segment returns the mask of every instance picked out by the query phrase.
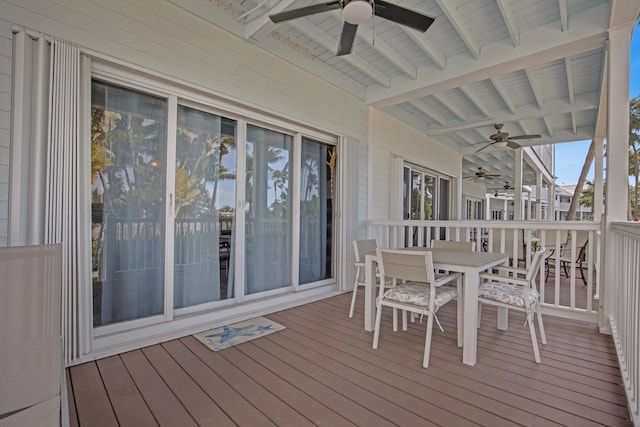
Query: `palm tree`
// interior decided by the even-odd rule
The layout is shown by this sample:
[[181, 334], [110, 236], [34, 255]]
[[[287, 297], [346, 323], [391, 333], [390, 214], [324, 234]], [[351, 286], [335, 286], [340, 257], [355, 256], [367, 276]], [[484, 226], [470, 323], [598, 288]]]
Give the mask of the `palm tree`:
[[[574, 192], [567, 215], [568, 220], [576, 220], [576, 213], [579, 201], [586, 182], [587, 182], [586, 177], [590, 168], [592, 163], [595, 156], [595, 145], [592, 139], [578, 181], [575, 188]], [[593, 195], [592, 198], [593, 201]]]
[[629, 175], [634, 177], [634, 191], [633, 195], [634, 205], [634, 215], [638, 216], [639, 194], [638, 188], [640, 171], [640, 159], [639, 155], [640, 149], [640, 97], [636, 96], [630, 100], [629, 140]]

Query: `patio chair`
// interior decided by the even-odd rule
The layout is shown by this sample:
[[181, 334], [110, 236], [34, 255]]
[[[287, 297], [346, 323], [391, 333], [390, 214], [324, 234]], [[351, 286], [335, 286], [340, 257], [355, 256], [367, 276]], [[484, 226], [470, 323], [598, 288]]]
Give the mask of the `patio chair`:
[[475, 251], [475, 242], [471, 241], [467, 242], [463, 241], [436, 240], [435, 240], [431, 240], [431, 248], [452, 249], [470, 251]]
[[545, 257], [545, 282], [549, 278], [551, 267], [554, 267], [555, 255], [558, 248], [556, 243], [558, 239], [559, 241], [559, 253], [562, 254], [567, 245], [568, 237], [568, 230], [560, 230], [560, 234], [559, 238], [555, 230], [546, 230], [544, 233], [545, 240], [544, 245], [546, 248]]
[[[576, 269], [579, 270], [582, 281], [585, 286], [587, 285], [587, 281], [584, 272], [585, 267], [582, 263], [586, 263], [586, 258], [589, 240], [589, 232], [575, 231], [571, 233], [576, 239], [576, 252], [577, 254], [575, 258]], [[569, 239], [561, 248], [561, 253], [559, 259], [560, 265], [564, 273], [565, 277], [570, 277], [568, 269], [573, 260], [571, 253], [571, 241]], [[548, 279], [549, 273], [552, 267], [555, 272], [555, 265], [556, 259], [554, 255], [546, 258], [546, 276], [545, 280]]]
[[358, 287], [365, 286], [364, 279], [365, 259], [365, 255], [369, 252], [375, 251], [377, 247], [377, 243], [375, 239], [370, 239], [366, 240], [354, 240], [353, 243], [355, 259], [356, 274], [353, 289], [352, 297], [349, 314], [349, 318], [353, 318], [357, 296]]
[[502, 266], [496, 268], [499, 274], [487, 273], [481, 274], [481, 283], [478, 290], [478, 328], [480, 324], [482, 304], [492, 305], [526, 312], [525, 326], [528, 322], [536, 364], [541, 363], [533, 317], [536, 313], [542, 343], [546, 345], [546, 338], [542, 318], [540, 303], [540, 295], [536, 286], [535, 280], [539, 272], [546, 249], [541, 248], [535, 252], [528, 269], [517, 268]]
[[[435, 315], [439, 308], [455, 298], [461, 290], [462, 282], [460, 273], [455, 273], [440, 277], [436, 279], [433, 264], [432, 254], [428, 251], [413, 251], [386, 249], [377, 249], [378, 263], [381, 280], [376, 306], [376, 317], [373, 342], [373, 348], [378, 349], [383, 306], [419, 314], [421, 317], [427, 315], [427, 324], [423, 362], [423, 367], [428, 368], [433, 325], [434, 318], [442, 332], [443, 330]], [[391, 279], [398, 284], [393, 288], [385, 289], [385, 283], [387, 279]], [[457, 334], [461, 335], [462, 325], [458, 321]], [[456, 281], [456, 286], [444, 286]], [[406, 322], [403, 322], [403, 330], [407, 329]], [[397, 331], [397, 325], [394, 321], [394, 331]], [[462, 305], [458, 304], [459, 311]]]

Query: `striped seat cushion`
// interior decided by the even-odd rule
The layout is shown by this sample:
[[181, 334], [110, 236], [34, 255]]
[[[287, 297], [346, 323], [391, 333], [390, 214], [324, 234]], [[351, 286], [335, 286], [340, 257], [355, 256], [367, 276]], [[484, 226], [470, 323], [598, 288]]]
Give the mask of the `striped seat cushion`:
[[[412, 282], [406, 282], [384, 292], [384, 299], [405, 303], [412, 304], [420, 306], [429, 307], [430, 301], [430, 286], [424, 283]], [[434, 304], [434, 311], [443, 305], [457, 297], [457, 288], [450, 286], [443, 286], [436, 289], [436, 294]]]
[[[491, 300], [519, 307], [525, 307], [525, 294], [522, 287], [516, 286], [510, 284], [495, 282], [487, 282], [482, 284], [479, 286], [478, 297]], [[539, 293], [534, 289], [528, 287], [526, 294], [529, 300], [529, 307], [533, 307], [539, 300]]]

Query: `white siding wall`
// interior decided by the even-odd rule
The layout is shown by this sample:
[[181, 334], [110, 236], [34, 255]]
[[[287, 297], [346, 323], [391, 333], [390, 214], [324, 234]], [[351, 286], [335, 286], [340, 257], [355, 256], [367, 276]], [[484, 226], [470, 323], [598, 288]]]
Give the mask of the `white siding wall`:
[[346, 134], [365, 141], [367, 134], [367, 108], [360, 100], [282, 61], [247, 42], [196, 17], [165, 1], [147, 0], [131, 0], [100, 2], [88, 2], [84, 0], [60, 0], [55, 2], [39, 0], [0, 0], [0, 9], [4, 18], [17, 24], [76, 43], [82, 47], [172, 78], [202, 87], [208, 91], [275, 115], [298, 120], [302, 123], [339, 134]]
[[462, 187], [462, 191], [463, 195], [481, 199], [485, 198], [487, 191], [487, 186], [483, 184], [471, 181], [472, 180], [463, 180]]
[[390, 170], [391, 156], [395, 155], [438, 172], [458, 178], [460, 174], [460, 154], [383, 112], [374, 111], [372, 115], [372, 142], [371, 147], [373, 151], [372, 162], [372, 190], [371, 211], [368, 219], [389, 219], [390, 215], [389, 201], [390, 197]]
[[[363, 155], [366, 160], [366, 144], [368, 133], [368, 109], [363, 101], [289, 64], [243, 40], [200, 19], [165, 1], [149, 0], [130, 0], [99, 2], [88, 2], [84, 0], [0, 0], [0, 9], [4, 21], [0, 21], [0, 243], [6, 242], [9, 121], [11, 54], [11, 27], [22, 27], [76, 43], [91, 56], [115, 61], [136, 69], [201, 89], [206, 92], [274, 116], [297, 122], [329, 133], [354, 137], [364, 144]], [[361, 176], [366, 176], [367, 161], [360, 159]], [[359, 187], [366, 204], [366, 180], [361, 180], [365, 185]]]
[[8, 200], [9, 164], [10, 126], [11, 80], [12, 37], [12, 24], [0, 18], [0, 246], [6, 246], [7, 240]]

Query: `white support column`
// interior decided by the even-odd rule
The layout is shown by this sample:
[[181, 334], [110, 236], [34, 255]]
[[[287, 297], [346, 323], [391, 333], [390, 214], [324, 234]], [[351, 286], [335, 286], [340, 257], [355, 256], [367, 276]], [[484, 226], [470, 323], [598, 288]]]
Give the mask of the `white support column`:
[[485, 210], [485, 218], [483, 219], [487, 220], [492, 219], [491, 216], [491, 197], [487, 195], [486, 197]]
[[538, 170], [536, 173], [536, 199], [537, 203], [536, 208], [536, 220], [542, 220], [542, 204], [543, 178], [541, 173]]
[[515, 150], [514, 177], [514, 204], [514, 220], [523, 220], [522, 197], [522, 184], [523, 154], [523, 148], [519, 148]]
[[[607, 194], [605, 210], [606, 231], [608, 231], [612, 222], [627, 220], [628, 186], [628, 155], [629, 99], [630, 53], [631, 36], [635, 21], [615, 27], [609, 31], [609, 40], [607, 52], [608, 94], [607, 147], [607, 162], [606, 177]], [[604, 283], [614, 285], [614, 266], [613, 236], [607, 232], [604, 259]], [[613, 290], [613, 286], [603, 290], [603, 310], [600, 322], [600, 328], [602, 332], [610, 332], [610, 325], [608, 320], [613, 310], [614, 298], [607, 298], [606, 292]]]

